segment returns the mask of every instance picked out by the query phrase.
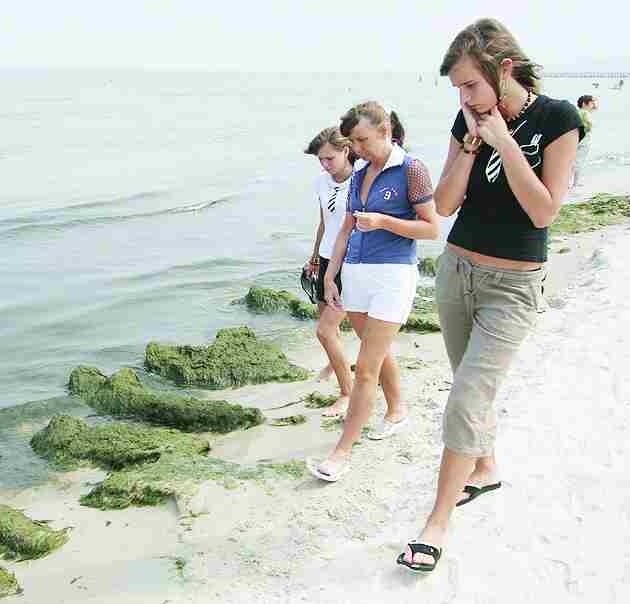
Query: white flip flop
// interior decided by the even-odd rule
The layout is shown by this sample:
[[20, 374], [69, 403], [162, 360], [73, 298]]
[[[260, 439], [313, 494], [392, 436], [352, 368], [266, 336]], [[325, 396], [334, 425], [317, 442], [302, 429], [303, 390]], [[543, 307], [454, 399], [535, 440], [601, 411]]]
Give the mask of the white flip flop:
[[306, 461], [306, 466], [308, 470], [314, 477], [327, 482], [336, 482], [350, 470], [350, 459], [342, 462], [332, 462], [328, 460], [319, 463], [315, 460], [309, 457]]
[[369, 431], [367, 437], [372, 440], [381, 440], [392, 436], [401, 430], [405, 426], [408, 424], [410, 418], [406, 417], [398, 422], [392, 422], [386, 419], [383, 419], [378, 427]]

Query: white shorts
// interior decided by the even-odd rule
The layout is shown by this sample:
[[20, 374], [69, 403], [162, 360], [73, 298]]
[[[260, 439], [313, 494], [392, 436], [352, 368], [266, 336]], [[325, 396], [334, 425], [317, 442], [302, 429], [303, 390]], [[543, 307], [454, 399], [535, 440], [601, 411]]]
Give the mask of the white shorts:
[[345, 311], [367, 313], [369, 317], [383, 321], [401, 324], [406, 322], [411, 311], [416, 292], [418, 276], [418, 270], [416, 264], [352, 264], [344, 263], [342, 269], [342, 303]]

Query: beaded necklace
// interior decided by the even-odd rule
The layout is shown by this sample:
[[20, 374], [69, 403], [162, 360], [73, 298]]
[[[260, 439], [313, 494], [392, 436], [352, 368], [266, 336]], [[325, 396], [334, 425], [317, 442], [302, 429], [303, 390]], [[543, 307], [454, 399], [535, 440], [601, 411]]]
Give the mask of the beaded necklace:
[[518, 113], [514, 116], [506, 120], [506, 123], [509, 124], [515, 121], [521, 117], [525, 112], [530, 105], [532, 101], [532, 90], [528, 89], [527, 97], [523, 105]]

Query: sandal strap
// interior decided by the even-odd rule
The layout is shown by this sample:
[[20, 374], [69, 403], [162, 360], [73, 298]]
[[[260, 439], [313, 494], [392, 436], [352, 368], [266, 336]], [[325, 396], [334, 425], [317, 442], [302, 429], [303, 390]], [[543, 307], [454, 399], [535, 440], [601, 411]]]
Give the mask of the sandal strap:
[[466, 485], [463, 490], [463, 492], [473, 495], [479, 491], [481, 490], [481, 488], [476, 486], [470, 485]]
[[408, 545], [412, 554], [420, 553], [428, 555], [433, 557], [437, 561], [441, 554], [441, 550], [437, 548], [423, 543], [417, 542], [410, 542]]

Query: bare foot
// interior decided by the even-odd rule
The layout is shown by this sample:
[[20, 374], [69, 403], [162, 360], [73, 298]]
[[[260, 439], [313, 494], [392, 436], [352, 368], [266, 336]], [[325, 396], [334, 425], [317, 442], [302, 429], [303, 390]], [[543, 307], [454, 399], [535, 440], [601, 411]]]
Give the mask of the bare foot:
[[[416, 541], [436, 548], [441, 549], [445, 538], [446, 529], [435, 525], [431, 525], [427, 524], [419, 537]], [[433, 564], [436, 560], [431, 556], [421, 553], [417, 553], [412, 556], [411, 549], [407, 546], [404, 553], [404, 559], [407, 563], [422, 564]]]
[[324, 367], [319, 373], [316, 379], [319, 382], [328, 380], [332, 375], [333, 373], [333, 369], [330, 363]]
[[393, 424], [395, 424], [403, 420], [408, 417], [408, 410], [406, 404], [398, 404], [395, 409], [392, 411], [388, 409], [385, 414], [384, 420]]
[[346, 395], [342, 395], [330, 406], [325, 409], [322, 413], [322, 416], [327, 417], [337, 417], [345, 414], [348, 408], [350, 396]]

